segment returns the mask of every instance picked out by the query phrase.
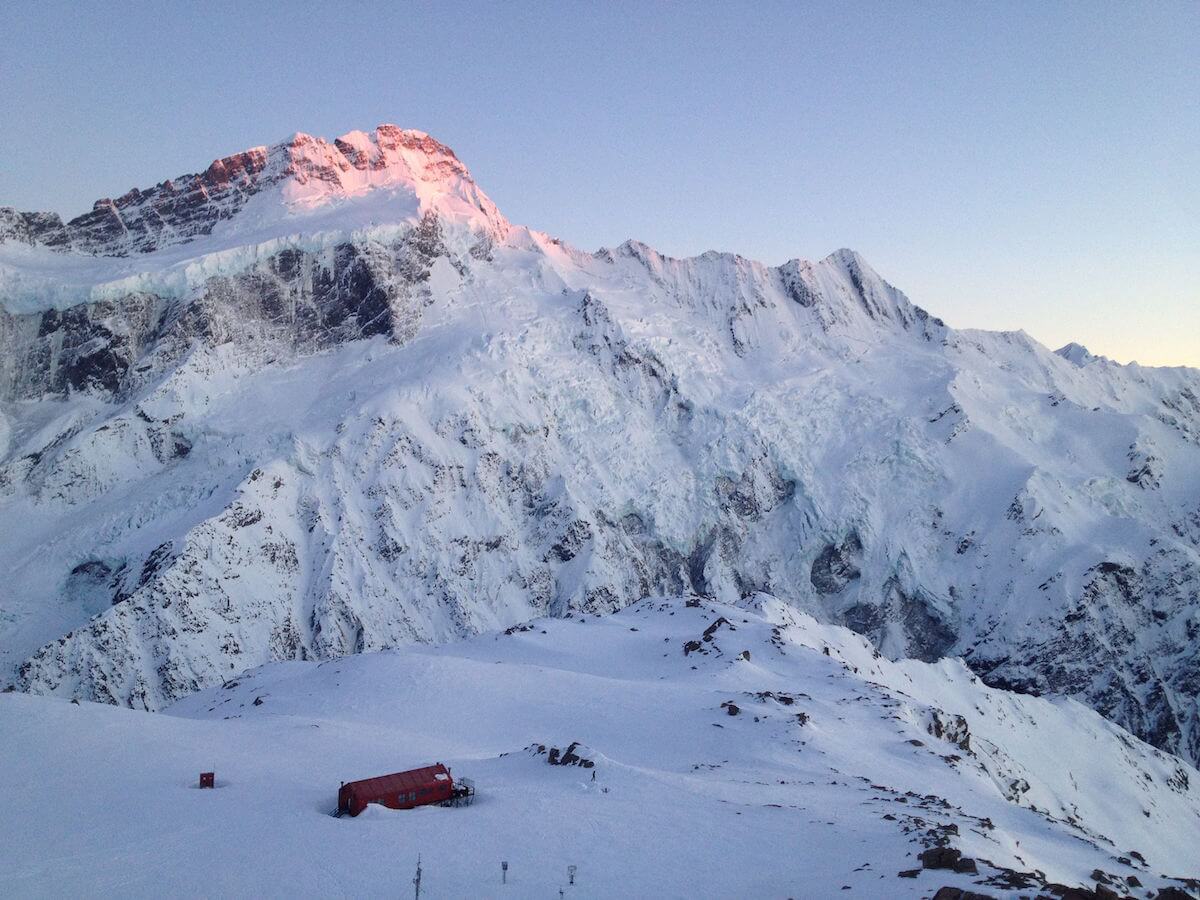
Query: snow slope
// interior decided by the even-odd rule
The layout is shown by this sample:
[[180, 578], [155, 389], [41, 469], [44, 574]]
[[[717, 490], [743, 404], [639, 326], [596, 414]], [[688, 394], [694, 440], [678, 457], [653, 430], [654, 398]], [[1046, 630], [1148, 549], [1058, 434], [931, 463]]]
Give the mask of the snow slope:
[[692, 591], [731, 603], [764, 590], [823, 621], [851, 626], [891, 658], [961, 658], [991, 684], [1077, 698], [1151, 743], [1194, 761], [1200, 757], [1200, 371], [1119, 366], [1074, 347], [1055, 355], [1023, 334], [956, 331], [918, 308], [852, 251], [771, 267], [724, 253], [672, 260], [635, 241], [589, 254], [503, 219], [451, 151], [424, 135], [387, 126], [330, 143], [302, 136], [201, 173], [114, 202], [118, 214], [58, 226], [18, 213], [0, 251], [0, 529], [0, 665], [16, 688], [155, 710], [265, 661], [315, 659], [457, 638], [546, 614], [614, 611], [648, 596]]
[[[1094, 888], [1097, 877], [1123, 895], [1143, 896], [1200, 874], [1200, 776], [1188, 765], [1143, 744], [1074, 701], [1049, 701], [986, 688], [959, 663], [889, 662], [857, 634], [820, 623], [771, 597], [758, 595], [735, 607], [696, 599], [647, 599], [613, 616], [547, 619], [450, 645], [365, 654], [334, 661], [273, 663], [185, 699], [162, 714], [18, 695], [0, 695], [0, 731], [23, 737], [0, 745], [0, 789], [9, 800], [0, 831], [6, 893], [14, 895], [259, 896], [406, 894], [420, 853], [425, 897], [566, 896], [745, 897], [926, 897], [945, 884], [998, 896], [1031, 895], [1051, 883]], [[473, 807], [396, 812], [374, 808], [356, 819], [330, 817], [339, 783], [438, 760], [477, 782], [478, 799]], [[943, 844], [976, 861], [976, 874], [921, 868], [920, 851]], [[573, 747], [593, 768], [547, 765], [549, 750]], [[215, 769], [218, 790], [195, 790], [196, 772]], [[510, 862], [508, 887], [500, 886], [500, 860]], [[577, 885], [567, 887], [566, 866], [578, 865]]]

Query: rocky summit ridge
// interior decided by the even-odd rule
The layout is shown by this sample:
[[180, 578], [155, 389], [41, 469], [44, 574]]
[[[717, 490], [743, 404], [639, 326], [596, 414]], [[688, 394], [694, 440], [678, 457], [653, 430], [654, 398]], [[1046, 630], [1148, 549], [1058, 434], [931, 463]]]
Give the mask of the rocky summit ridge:
[[450, 149], [424, 133], [383, 123], [370, 133], [355, 131], [330, 141], [299, 132], [277, 144], [252, 148], [214, 161], [202, 172], [178, 176], [146, 189], [133, 188], [116, 199], [106, 198], [95, 201], [92, 210], [65, 223], [54, 213], [19, 211], [11, 207], [0, 207], [0, 241], [16, 241], [60, 250], [106, 256], [148, 253], [210, 234], [222, 223], [239, 216], [254, 197], [275, 188], [278, 203], [293, 211], [359, 196], [376, 189], [406, 189], [427, 198], [437, 194], [455, 194], [485, 217], [499, 234], [506, 225], [489, 199], [475, 187], [470, 174]]

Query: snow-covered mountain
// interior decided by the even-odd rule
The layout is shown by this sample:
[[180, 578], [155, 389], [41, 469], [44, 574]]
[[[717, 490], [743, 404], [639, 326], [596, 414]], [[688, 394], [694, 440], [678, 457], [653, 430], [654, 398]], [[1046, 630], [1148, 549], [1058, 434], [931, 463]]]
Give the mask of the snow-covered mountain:
[[[0, 696], [0, 731], [22, 739], [0, 742], [0, 789], [9, 800], [0, 831], [6, 896], [255, 896], [406, 895], [420, 853], [423, 897], [902, 898], [1071, 898], [1187, 898], [1200, 889], [1200, 773], [1177, 758], [1149, 747], [1074, 701], [1035, 698], [987, 688], [957, 660], [889, 662], [859, 635], [817, 621], [772, 597], [758, 594], [734, 606], [695, 599], [648, 598], [612, 616], [545, 619], [445, 646], [415, 646], [332, 661], [272, 663], [185, 698], [160, 714], [40, 697]], [[331, 818], [339, 782], [437, 761], [476, 781], [477, 799], [469, 808], [392, 811], [373, 806], [357, 818]], [[199, 771], [216, 771], [216, 791], [194, 790]]]
[[1159, 748], [1200, 760], [1200, 370], [1121, 366], [1073, 346], [1054, 354], [1024, 334], [953, 330], [912, 303], [852, 251], [772, 267], [724, 253], [675, 260], [635, 242], [589, 254], [504, 219], [450, 150], [421, 133], [386, 126], [327, 142], [304, 135], [218, 161], [204, 171], [106, 201], [75, 221], [0, 209], [0, 571], [0, 666], [16, 689], [156, 709], [267, 661], [317, 659], [464, 636], [545, 615], [618, 610], [647, 596], [693, 592], [730, 604], [764, 591], [824, 622], [848, 625], [893, 659], [960, 657], [989, 684], [1075, 698]]

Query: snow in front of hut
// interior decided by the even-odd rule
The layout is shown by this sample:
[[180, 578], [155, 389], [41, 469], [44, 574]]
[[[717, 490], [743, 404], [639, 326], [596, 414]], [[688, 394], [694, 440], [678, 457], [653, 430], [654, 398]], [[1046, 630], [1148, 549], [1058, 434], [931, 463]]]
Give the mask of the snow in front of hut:
[[[853, 632], [817, 621], [763, 594], [737, 605], [650, 598], [611, 616], [541, 620], [450, 645], [409, 647], [330, 661], [275, 663], [247, 672], [232, 683], [189, 696], [160, 714], [18, 694], [0, 696], [0, 733], [22, 737], [0, 745], [0, 786], [8, 806], [0, 826], [5, 893], [12, 896], [306, 896], [411, 895], [417, 856], [423, 861], [422, 897], [610, 897], [918, 897], [949, 884], [998, 896], [1033, 895], [1046, 881], [1091, 886], [1097, 868], [1123, 892], [1131, 875], [1149, 891], [1171, 883], [1160, 876], [1200, 876], [1200, 775], [1186, 764], [1145, 745], [1072, 700], [1054, 702], [986, 688], [960, 662], [889, 661]], [[474, 806], [397, 812], [374, 807], [358, 818], [332, 818], [338, 783], [438, 761], [479, 786]], [[907, 878], [923, 848], [945, 844], [976, 861], [977, 875], [929, 869]], [[594, 767], [548, 765], [551, 749], [571, 746]], [[216, 770], [217, 790], [195, 788], [201, 770]], [[509, 862], [508, 885], [501, 885], [501, 860]]]

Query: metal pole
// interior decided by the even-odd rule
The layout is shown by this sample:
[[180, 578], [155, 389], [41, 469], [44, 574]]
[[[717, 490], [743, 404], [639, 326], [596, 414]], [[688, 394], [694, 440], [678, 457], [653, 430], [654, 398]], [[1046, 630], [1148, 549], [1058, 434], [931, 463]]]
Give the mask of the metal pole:
[[413, 881], [415, 892], [415, 900], [420, 900], [421, 881], [422, 875], [421, 862], [419, 853], [416, 874]]

